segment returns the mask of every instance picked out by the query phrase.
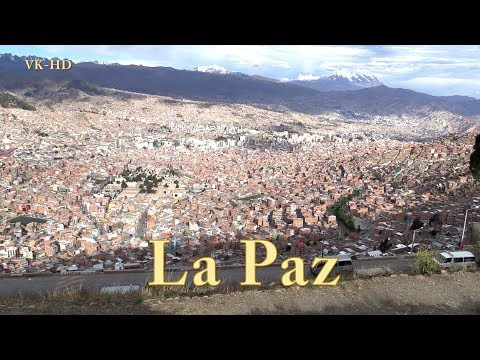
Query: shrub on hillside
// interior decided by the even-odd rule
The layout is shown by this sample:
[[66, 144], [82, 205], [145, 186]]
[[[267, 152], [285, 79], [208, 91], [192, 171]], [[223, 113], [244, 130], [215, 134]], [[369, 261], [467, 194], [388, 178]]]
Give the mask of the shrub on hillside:
[[479, 265], [480, 267], [480, 242], [475, 242], [477, 243], [466, 245], [464, 250], [472, 252], [475, 256], [475, 258], [478, 266]]
[[416, 253], [416, 258], [415, 267], [416, 273], [424, 275], [429, 275], [439, 273], [441, 269], [439, 265], [435, 261], [433, 252], [424, 249]]

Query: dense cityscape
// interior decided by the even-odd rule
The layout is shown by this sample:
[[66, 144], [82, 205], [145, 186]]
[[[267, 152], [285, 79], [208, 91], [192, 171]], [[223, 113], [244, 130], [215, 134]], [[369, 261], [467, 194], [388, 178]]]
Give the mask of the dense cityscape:
[[[98, 96], [92, 103], [79, 100], [53, 104], [36, 104], [36, 111], [0, 107], [0, 271], [12, 274], [43, 272], [110, 271], [136, 268], [151, 269], [153, 260], [149, 239], [170, 239], [166, 262], [170, 267], [189, 266], [201, 256], [212, 256], [218, 265], [235, 265], [243, 262], [241, 239], [269, 239], [279, 250], [279, 261], [290, 256], [299, 256], [310, 261], [314, 256], [345, 254], [358, 257], [390, 256], [411, 252], [414, 225], [418, 223], [414, 245], [437, 250], [459, 249], [466, 210], [480, 204], [479, 191], [468, 169], [468, 163], [474, 141], [474, 133], [454, 133], [417, 142], [398, 139], [376, 128], [377, 124], [361, 124], [317, 122], [315, 126], [295, 127], [303, 114], [283, 113], [245, 106], [223, 105], [125, 93], [127, 101]], [[471, 211], [469, 221], [480, 221], [480, 213]]]

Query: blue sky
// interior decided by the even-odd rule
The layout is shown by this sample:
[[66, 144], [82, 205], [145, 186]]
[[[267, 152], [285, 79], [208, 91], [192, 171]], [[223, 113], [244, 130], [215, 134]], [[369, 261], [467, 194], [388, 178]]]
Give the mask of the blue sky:
[[376, 75], [386, 86], [406, 88], [434, 95], [465, 95], [480, 98], [480, 46], [473, 45], [429, 46], [410, 45], [400, 46], [324, 46], [290, 45], [286, 46], [250, 45], [163, 45], [159, 46], [131, 45], [76, 45], [68, 46], [56, 45], [0, 46], [0, 53], [12, 53], [18, 55], [35, 55], [43, 57], [69, 58], [76, 62], [94, 60], [127, 64], [141, 64], [147, 66], [167, 66], [179, 69], [191, 70], [196, 66], [217, 65], [232, 71], [239, 71], [250, 75], [254, 74], [286, 80], [313, 78], [330, 74], [339, 69]]

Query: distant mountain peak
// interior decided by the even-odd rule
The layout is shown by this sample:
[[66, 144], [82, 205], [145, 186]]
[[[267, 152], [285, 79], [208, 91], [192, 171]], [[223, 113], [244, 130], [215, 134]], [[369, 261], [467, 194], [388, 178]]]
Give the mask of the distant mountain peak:
[[119, 63], [115, 63], [104, 61], [100, 61], [96, 60], [91, 63], [93, 63], [99, 65], [119, 65]]
[[[2, 53], [4, 54], [0, 54], [0, 61], [20, 62], [22, 62], [25, 60], [35, 59], [42, 60], [49, 60], [49, 59], [32, 55], [24, 56], [19, 56], [9, 53]], [[53, 60], [57, 58], [52, 59]]]
[[[38, 60], [43, 62], [47, 62], [51, 60], [63, 60], [57, 57], [48, 58], [36, 56], [35, 55], [19, 56], [9, 53], [2, 53], [4, 54], [0, 54], [0, 66], [2, 65], [13, 66], [19, 68], [25, 68], [25, 60]], [[72, 63], [74, 63], [73, 60]]]
[[223, 74], [228, 74], [232, 73], [228, 70], [218, 65], [205, 65], [207, 66], [202, 66], [194, 67], [194, 71], [204, 72], [208, 73]]
[[10, 53], [2, 53], [4, 54], [0, 54], [0, 59], [5, 60], [9, 60], [14, 61], [16, 57], [17, 58], [19, 57]]
[[343, 69], [338, 69], [333, 74], [322, 77], [318, 77], [311, 75], [300, 75], [298, 80], [292, 81], [294, 84], [307, 87], [321, 91], [337, 91], [354, 90], [380, 86], [382, 84], [375, 75], [368, 73], [358, 73]]
[[332, 75], [326, 76], [329, 77], [335, 76], [339, 77], [343, 77], [348, 79], [351, 80], [354, 78], [358, 77], [359, 74], [348, 70], [341, 69], [337, 69]]
[[[323, 78], [343, 78], [347, 79], [352, 82], [360, 82], [366, 85], [369, 83], [374, 85], [372, 86], [378, 86], [382, 84], [375, 75], [366, 72], [360, 73], [354, 72], [347, 70], [342, 69], [338, 69], [331, 75]], [[371, 86], [363, 86], [366, 87], [373, 87]]]

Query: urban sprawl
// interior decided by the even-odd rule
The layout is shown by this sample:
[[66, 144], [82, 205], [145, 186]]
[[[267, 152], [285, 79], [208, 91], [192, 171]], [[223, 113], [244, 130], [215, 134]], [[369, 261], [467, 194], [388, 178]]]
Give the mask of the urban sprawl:
[[[324, 255], [346, 254], [359, 257], [396, 255], [410, 251], [413, 233], [412, 224], [422, 222], [415, 234], [414, 250], [421, 245], [433, 249], [457, 249], [461, 240], [466, 210], [480, 204], [480, 198], [467, 167], [475, 134], [452, 134], [421, 142], [402, 141], [369, 133], [367, 128], [332, 127], [298, 130], [262, 127], [221, 118], [205, 118], [209, 106], [191, 104], [179, 113], [177, 100], [165, 101], [162, 106], [169, 109], [159, 115], [141, 115], [140, 100], [131, 100], [120, 108], [78, 103], [42, 106], [35, 111], [16, 109], [0, 109], [0, 271], [14, 274], [42, 272], [123, 270], [131, 268], [151, 269], [153, 263], [151, 239], [170, 239], [165, 262], [169, 266], [190, 266], [199, 257], [212, 256], [218, 265], [242, 264], [243, 258], [242, 239], [268, 239], [278, 247], [278, 261], [295, 255], [308, 260]], [[479, 211], [471, 211], [468, 216], [471, 221], [479, 221]]]

